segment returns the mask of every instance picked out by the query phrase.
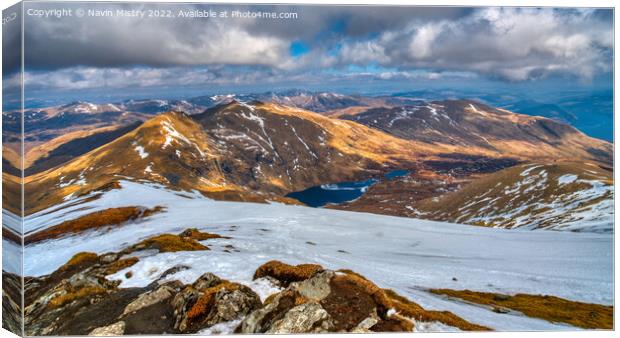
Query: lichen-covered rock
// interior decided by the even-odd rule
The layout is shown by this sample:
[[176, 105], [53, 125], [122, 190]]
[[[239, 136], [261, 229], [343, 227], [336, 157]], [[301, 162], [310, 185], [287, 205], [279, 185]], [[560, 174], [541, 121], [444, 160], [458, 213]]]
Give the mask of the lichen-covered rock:
[[[329, 332], [371, 332], [378, 328], [384, 331], [410, 331], [414, 328], [412, 321], [390, 312], [390, 301], [381, 288], [362, 277], [353, 273], [336, 272], [322, 269], [307, 274], [309, 278], [293, 282], [283, 291], [267, 299], [263, 308], [254, 311], [243, 320], [238, 330], [243, 333], [306, 333]], [[278, 275], [274, 271], [286, 271], [287, 276], [296, 269], [279, 262], [275, 263], [269, 262], [269, 268], [261, 265], [259, 276], [268, 270], [270, 276]], [[296, 278], [300, 278], [302, 274], [295, 274]]]
[[121, 321], [120, 321], [113, 324], [106, 326], [97, 328], [93, 330], [89, 333], [89, 336], [119, 336], [124, 334], [125, 328], [125, 322]]
[[284, 317], [289, 310], [298, 305], [305, 303], [307, 299], [300, 295], [297, 291], [291, 289], [287, 289], [267, 299], [263, 307], [251, 313], [243, 320], [238, 329], [241, 333], [263, 333], [268, 331], [273, 326], [275, 322]]
[[124, 310], [122, 315], [138, 311], [146, 307], [166, 300], [172, 297], [176, 293], [174, 289], [167, 285], [163, 285], [155, 290], [142, 294], [135, 300], [126, 306]]
[[[119, 288], [119, 282], [108, 280], [106, 276], [137, 263], [139, 258], [128, 254], [136, 249], [135, 245], [121, 252], [104, 254], [82, 253], [76, 255], [58, 270], [47, 276], [25, 278], [25, 319], [26, 335], [113, 335], [162, 334], [210, 332], [266, 333], [270, 334], [340, 332], [353, 332], [358, 333], [412, 331], [415, 320], [438, 322], [464, 329], [483, 329], [449, 312], [429, 311], [390, 290], [382, 289], [361, 275], [346, 270], [336, 271], [326, 270], [315, 264], [290, 265], [276, 261], [269, 262], [258, 268], [253, 277], [264, 279], [278, 287], [272, 289], [264, 301], [248, 286], [222, 279], [211, 273], [205, 273], [188, 286], [177, 280], [167, 281], [178, 272], [189, 267], [179, 265], [168, 269], [162, 277], [141, 288]], [[182, 240], [170, 244], [160, 243], [157, 236], [156, 246], [165, 251], [187, 245], [194, 247], [193, 237], [206, 235], [189, 230], [182, 236], [173, 235]], [[261, 290], [254, 281], [253, 287]], [[142, 244], [151, 243], [146, 239]]]
[[260, 298], [248, 287], [240, 284], [222, 280], [213, 274], [207, 273], [177, 294], [171, 302], [174, 309], [174, 328], [183, 333], [193, 333], [221, 322], [231, 321], [247, 314], [261, 306]]
[[313, 333], [328, 332], [333, 326], [330, 315], [327, 312], [322, 306], [315, 302], [311, 302], [296, 306], [287, 311], [283, 318], [274, 322], [266, 333], [275, 334], [308, 333]]

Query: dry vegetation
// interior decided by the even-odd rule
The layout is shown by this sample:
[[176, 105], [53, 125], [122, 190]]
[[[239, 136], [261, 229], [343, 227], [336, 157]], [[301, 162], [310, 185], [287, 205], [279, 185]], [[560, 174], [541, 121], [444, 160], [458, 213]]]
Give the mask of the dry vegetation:
[[65, 221], [59, 224], [46, 229], [42, 230], [30, 235], [25, 238], [25, 244], [27, 245], [46, 240], [59, 238], [65, 236], [78, 234], [88, 230], [100, 229], [120, 225], [127, 222], [150, 216], [156, 213], [163, 211], [163, 208], [158, 206], [151, 209], [147, 209], [140, 207], [130, 206], [128, 207], [112, 208], [99, 211], [88, 214], [73, 220]]
[[281, 282], [284, 286], [288, 286], [290, 283], [305, 280], [324, 270], [322, 266], [315, 264], [302, 264], [294, 266], [283, 263], [279, 261], [273, 260], [261, 265], [256, 271], [253, 278], [256, 279], [264, 277], [272, 277]]
[[566, 323], [578, 327], [589, 329], [613, 329], [613, 306], [609, 306], [572, 301], [552, 296], [522, 294], [518, 294], [513, 296], [482, 292], [477, 292], [468, 290], [432, 289], [433, 293], [461, 299], [473, 303], [490, 306], [496, 311], [503, 309], [509, 309], [521, 312], [526, 316], [543, 319], [552, 322], [557, 322]]
[[81, 252], [76, 254], [66, 263], [56, 270], [56, 271], [60, 273], [77, 269], [87, 265], [91, 265], [99, 261], [98, 255], [96, 253], [88, 252]]
[[193, 239], [199, 241], [201, 241], [216, 238], [221, 238], [228, 239], [231, 237], [222, 236], [217, 234], [213, 234], [205, 232], [201, 232], [195, 228], [189, 228], [182, 232], [179, 236]]
[[383, 290], [390, 300], [393, 307], [400, 314], [414, 319], [419, 321], [430, 322], [440, 322], [447, 325], [458, 328], [465, 331], [487, 331], [491, 330], [490, 328], [469, 322], [449, 311], [438, 311], [426, 310], [416, 303], [411, 301], [406, 298], [399, 295], [392, 290], [385, 289]]
[[91, 296], [106, 293], [106, 290], [103, 288], [95, 286], [91, 286], [87, 287], [84, 287], [71, 292], [66, 293], [58, 296], [50, 300], [48, 304], [49, 307], [54, 308], [60, 307], [68, 303]]
[[394, 308], [398, 314], [418, 321], [429, 322], [440, 322], [446, 325], [458, 328], [465, 331], [487, 331], [491, 330], [490, 328], [469, 322], [454, 314], [448, 311], [438, 311], [426, 310], [416, 303], [398, 294], [394, 291], [389, 289], [381, 289], [361, 275], [348, 269], [341, 269], [340, 272], [347, 274], [349, 278], [354, 278], [359, 283], [365, 286], [370, 293], [372, 293], [377, 303], [381, 304], [387, 309]]
[[155, 249], [161, 252], [195, 251], [204, 250], [209, 250], [209, 248], [195, 240], [191, 238], [172, 234], [162, 234], [147, 239], [131, 247], [128, 251], [131, 252], [141, 250]]
[[136, 257], [129, 257], [131, 258], [121, 259], [117, 261], [116, 261], [111, 264], [106, 268], [105, 275], [108, 275], [113, 274], [128, 267], [132, 266], [138, 262], [140, 260]]
[[187, 313], [188, 320], [190, 325], [197, 321], [201, 318], [206, 316], [210, 310], [212, 306], [214, 301], [214, 297], [218, 292], [222, 290], [233, 291], [239, 289], [240, 285], [238, 284], [229, 282], [224, 280], [220, 283], [214, 286], [208, 288], [202, 291], [202, 295], [190, 309]]

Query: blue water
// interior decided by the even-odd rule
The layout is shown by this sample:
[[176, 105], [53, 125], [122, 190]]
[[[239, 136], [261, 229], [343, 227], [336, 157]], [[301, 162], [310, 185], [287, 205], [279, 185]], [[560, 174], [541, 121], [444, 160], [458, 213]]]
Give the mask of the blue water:
[[[322, 207], [328, 204], [340, 204], [352, 201], [360, 197], [366, 192], [369, 187], [378, 182], [378, 179], [368, 179], [368, 180], [353, 182], [343, 182], [331, 184], [326, 184], [309, 188], [305, 190], [287, 194], [286, 197], [293, 198], [311, 207]], [[396, 170], [384, 175], [385, 178], [392, 179], [406, 175], [410, 172], [407, 170]]]
[[411, 171], [407, 170], [394, 170], [384, 175], [384, 177], [390, 180], [400, 177], [405, 176]]

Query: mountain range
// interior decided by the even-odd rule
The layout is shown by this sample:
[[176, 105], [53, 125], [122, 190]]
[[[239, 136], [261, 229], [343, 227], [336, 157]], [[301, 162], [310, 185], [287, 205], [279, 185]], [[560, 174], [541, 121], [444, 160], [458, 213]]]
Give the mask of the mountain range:
[[[471, 100], [426, 101], [415, 99], [394, 99], [321, 93], [312, 96], [296, 90], [282, 94], [261, 94], [262, 100], [245, 101], [237, 96], [205, 97], [194, 102], [148, 101], [128, 101], [123, 104], [94, 104], [82, 102], [26, 112], [25, 155], [26, 213], [33, 213], [79, 196], [93, 194], [113, 186], [120, 178], [161, 183], [175, 190], [198, 191], [213, 199], [300, 204], [286, 194], [321, 185], [381, 178], [390, 171], [405, 170], [409, 175], [393, 180], [382, 180], [357, 201], [331, 207], [495, 226], [494, 222], [478, 222], [482, 214], [466, 219], [444, 209], [449, 204], [455, 210], [462, 206], [456, 202], [437, 206], [424, 201], [424, 196], [431, 199], [456, 191], [465, 191], [463, 187], [482, 185], [485, 178], [497, 172], [505, 172], [515, 165], [534, 163], [549, 165], [567, 162], [581, 162], [593, 167], [603, 185], [611, 185], [612, 143], [589, 137], [569, 125], [557, 120], [520, 114]], [[16, 145], [9, 136], [19, 131], [14, 113], [4, 113], [5, 137], [4, 158], [5, 196], [11, 196], [18, 187], [14, 176], [19, 166]], [[383, 186], [392, 192], [388, 199], [392, 207], [386, 208], [374, 199]], [[588, 176], [589, 167], [568, 165], [573, 169], [569, 174]], [[411, 194], [416, 195], [416, 203], [397, 208]], [[454, 200], [466, 200], [468, 194]], [[517, 225], [499, 222], [504, 226]]]

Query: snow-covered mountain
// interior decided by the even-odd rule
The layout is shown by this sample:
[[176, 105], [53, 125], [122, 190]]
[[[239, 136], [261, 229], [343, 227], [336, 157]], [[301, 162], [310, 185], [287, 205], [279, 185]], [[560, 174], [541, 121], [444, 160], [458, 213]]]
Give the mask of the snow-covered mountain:
[[[331, 269], [350, 269], [362, 274], [382, 287], [392, 289], [427, 308], [450, 311], [471, 322], [499, 330], [558, 330], [575, 328], [524, 316], [516, 312], [500, 313], [487, 308], [444, 298], [428, 292], [429, 288], [465, 289], [509, 294], [520, 293], [553, 295], [572, 300], [606, 304], [613, 304], [613, 272], [612, 255], [613, 237], [603, 234], [496, 229], [387, 216], [295, 206], [213, 201], [195, 193], [179, 193], [157, 184], [120, 181], [121, 188], [106, 192], [97, 200], [83, 196], [27, 217], [25, 223], [27, 234], [43, 230], [61, 222], [106, 209], [131, 205], [147, 208], [163, 207], [164, 211], [144, 219], [110, 227], [95, 228], [83, 233], [68, 234], [61, 238], [28, 245], [25, 250], [25, 275], [38, 276], [47, 274], [64, 264], [76, 253], [86, 251], [102, 254], [123, 249], [128, 245], [157, 234], [180, 232], [188, 226], [229, 237], [209, 240], [210, 251], [188, 251], [168, 252], [146, 251], [138, 256], [138, 262], [107, 277], [121, 282], [120, 288], [142, 287], [165, 275], [164, 281], [178, 280], [189, 284], [205, 272], [210, 272], [228, 280], [245, 284], [263, 294], [269, 291], [252, 280], [252, 275], [257, 266], [271, 259], [277, 259], [291, 264], [304, 263], [317, 263]], [[432, 330], [450, 329], [449, 327], [433, 326]]]
[[612, 143], [589, 137], [567, 124], [546, 118], [519, 114], [500, 108], [494, 108], [476, 101], [464, 100], [445, 100], [429, 102], [421, 101], [414, 105], [408, 105], [392, 108], [372, 108], [359, 113], [342, 115], [340, 118], [357, 122], [383, 131], [401, 138], [432, 143], [450, 144], [456, 146], [479, 147], [503, 153], [507, 156], [537, 158], [561, 157], [568, 158], [576, 156], [581, 158], [608, 164], [613, 161]]
[[442, 220], [449, 220], [454, 222], [495, 227], [597, 232], [614, 233], [614, 190], [612, 173], [592, 164], [574, 163], [555, 163], [553, 164], [529, 164], [512, 167], [473, 181], [458, 191], [418, 203], [420, 215], [424, 214], [423, 218]]

